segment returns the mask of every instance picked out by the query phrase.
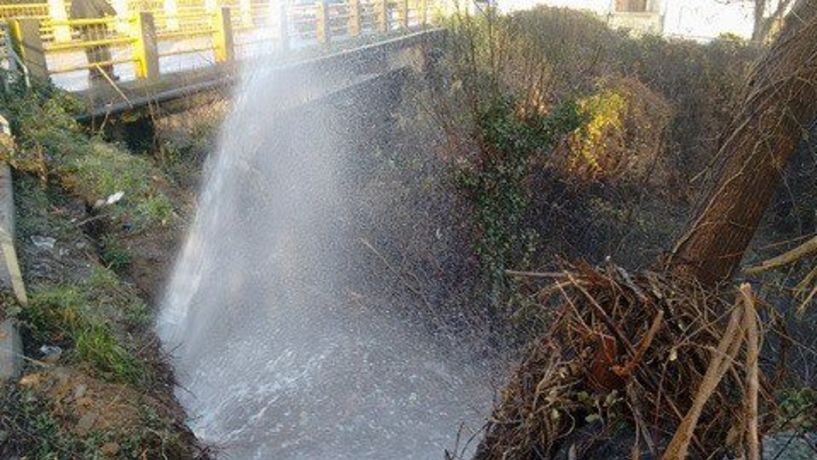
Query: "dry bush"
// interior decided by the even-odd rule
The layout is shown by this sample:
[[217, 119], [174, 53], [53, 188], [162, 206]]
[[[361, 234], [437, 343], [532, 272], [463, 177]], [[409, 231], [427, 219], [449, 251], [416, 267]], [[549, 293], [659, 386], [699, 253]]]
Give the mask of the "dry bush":
[[483, 17], [458, 17], [449, 27], [451, 34], [447, 64], [454, 69], [454, 85], [467, 103], [461, 107], [451, 106], [451, 115], [479, 108], [479, 104], [497, 96], [514, 98], [520, 117], [546, 114], [567, 99], [585, 97], [596, 90], [598, 81], [619, 75], [638, 80], [654, 94], [663, 98], [672, 108], [668, 132], [662, 143], [667, 163], [677, 170], [684, 184], [706, 168], [732, 111], [735, 96], [751, 64], [759, 53], [758, 49], [739, 41], [720, 39], [704, 45], [690, 41], [672, 40], [651, 36], [636, 39], [610, 28], [595, 16], [565, 8], [540, 7], [529, 11]]
[[[475, 299], [465, 308], [478, 312], [495, 311], [490, 327], [503, 328], [502, 322], [524, 322], [505, 314], [520, 309], [502, 270], [544, 268], [557, 254], [599, 260], [609, 255], [631, 267], [649, 263], [661, 252], [684, 217], [689, 191], [687, 181], [706, 166], [731, 95], [754, 51], [741, 43], [720, 41], [707, 45], [649, 37], [634, 39], [611, 29], [596, 17], [572, 10], [543, 7], [510, 15], [462, 16], [452, 19], [440, 54], [420, 85], [407, 88], [402, 129], [407, 139], [417, 138], [412, 133], [435, 133], [421, 142], [427, 170], [456, 197], [443, 208], [455, 215], [460, 237], [457, 266], [469, 267], [468, 276], [491, 274], [473, 282]], [[531, 132], [545, 124], [553, 134], [554, 113], [583, 101], [589, 107], [615, 92], [627, 102], [616, 114], [624, 130], [613, 130], [601, 122], [600, 135], [609, 146], [581, 142], [579, 135], [573, 137], [574, 147], [588, 147], [592, 158], [600, 158], [605, 170], [574, 162], [587, 180], [579, 181], [564, 159], [568, 149], [553, 150], [561, 137], [530, 136]], [[523, 332], [520, 341], [535, 335], [534, 328]], [[445, 229], [449, 219], [431, 218]]]
[[520, 12], [498, 19], [495, 44], [496, 70], [500, 83], [514, 94], [519, 101], [522, 114], [545, 113], [560, 99], [592, 90], [597, 78], [612, 73], [614, 62], [606, 58], [614, 53], [616, 45], [626, 39], [626, 35], [608, 28], [606, 24], [590, 13], [564, 8], [539, 7], [531, 11]]
[[667, 184], [674, 174], [664, 155], [666, 133], [672, 110], [662, 96], [654, 92], [637, 80], [630, 78], [614, 78], [598, 83], [598, 89], [592, 94], [578, 100], [578, 107], [585, 120], [584, 124], [569, 135], [554, 153], [555, 168], [564, 175], [582, 181], [593, 181], [641, 183], [654, 187]]
[[[747, 359], [752, 363], [754, 346], [743, 347], [743, 337], [748, 333], [756, 347], [760, 340], [751, 332], [755, 317], [754, 302], [745, 291], [735, 297], [717, 295], [693, 282], [679, 281], [655, 271], [630, 274], [612, 263], [600, 269], [584, 265], [566, 266], [563, 272], [527, 275], [551, 278], [553, 282], [537, 293], [540, 301], [556, 317], [548, 334], [533, 342], [525, 358], [512, 375], [490, 419], [487, 432], [479, 450], [478, 459], [515, 459], [550, 458], [558, 452], [576, 448], [580, 457], [594, 448], [569, 437], [595, 423], [604, 427], [589, 444], [611, 438], [622, 422], [629, 425], [634, 452], [660, 453], [681, 424], [679, 439], [692, 432], [689, 447], [694, 458], [710, 458], [741, 450], [748, 430], [758, 428], [761, 433], [771, 425], [770, 411], [776, 406], [771, 396], [773, 383], [760, 374], [755, 381], [756, 365], [743, 366]], [[745, 407], [745, 395], [752, 394], [757, 380], [765, 385], [759, 392], [764, 412], [757, 421], [753, 408]], [[698, 417], [692, 407], [702, 409]]]
[[[671, 105], [674, 113], [667, 138], [668, 157], [686, 185], [710, 163], [712, 153], [718, 147], [720, 134], [724, 132], [734, 108], [734, 102], [749, 69], [760, 53], [759, 49], [739, 41], [719, 39], [705, 45], [689, 41], [667, 40], [655, 37], [646, 37], [639, 40], [626, 41], [622, 46], [616, 49], [611, 58], [620, 63], [619, 72], [636, 77], [654, 91], [662, 95]], [[697, 184], [692, 183], [692, 193]]]

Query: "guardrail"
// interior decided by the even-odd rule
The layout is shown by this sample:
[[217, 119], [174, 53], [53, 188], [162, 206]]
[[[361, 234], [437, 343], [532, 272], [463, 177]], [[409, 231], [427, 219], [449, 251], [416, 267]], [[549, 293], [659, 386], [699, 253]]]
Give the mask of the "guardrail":
[[[315, 3], [286, 6], [283, 2], [264, 0], [231, 0], [235, 5], [222, 7], [212, 10], [193, 4], [193, 0], [162, 0], [163, 10], [156, 12], [148, 11], [95, 19], [68, 19], [58, 20], [36, 16], [7, 18], [13, 46], [33, 77], [48, 78], [52, 75], [84, 71], [111, 77], [109, 70], [115, 65], [132, 64], [136, 79], [156, 79], [161, 73], [159, 59], [189, 53], [212, 53], [212, 62], [227, 63], [236, 60], [236, 50], [244, 46], [262, 43], [262, 49], [271, 51], [289, 48], [292, 41], [328, 44], [335, 40], [367, 34], [382, 33], [425, 26], [429, 13], [427, 0], [345, 0], [341, 2], [319, 1]], [[68, 39], [56, 39], [60, 30]], [[60, 59], [59, 55], [71, 55], [71, 59]], [[258, 35], [254, 31], [266, 31]]]

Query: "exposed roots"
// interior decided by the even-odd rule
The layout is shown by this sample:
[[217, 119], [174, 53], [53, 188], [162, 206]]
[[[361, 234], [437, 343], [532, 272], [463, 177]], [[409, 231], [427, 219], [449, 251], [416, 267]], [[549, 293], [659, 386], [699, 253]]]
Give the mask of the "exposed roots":
[[[540, 292], [542, 306], [559, 309], [550, 332], [533, 344], [500, 397], [477, 455], [478, 459], [543, 459], [587, 453], [599, 446], [588, 446], [602, 437], [612, 438], [626, 431], [631, 453], [650, 452], [654, 458], [711, 458], [730, 452], [756, 455], [758, 433], [768, 427], [770, 417], [758, 416], [758, 406], [768, 412], [773, 406], [769, 386], [757, 364], [757, 351], [763, 332], [759, 330], [751, 289], [745, 284], [739, 293], [709, 290], [696, 283], [647, 271], [632, 275], [614, 264], [599, 269], [584, 264], [567, 266], [562, 273], [539, 274], [553, 279], [551, 284]], [[576, 433], [594, 433], [594, 442], [578, 442]]]

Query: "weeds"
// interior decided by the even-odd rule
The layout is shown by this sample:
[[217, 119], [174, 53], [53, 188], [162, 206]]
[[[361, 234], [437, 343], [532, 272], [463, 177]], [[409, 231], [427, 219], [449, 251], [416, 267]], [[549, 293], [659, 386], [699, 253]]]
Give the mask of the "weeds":
[[[184, 447], [188, 441], [174, 428], [173, 421], [156, 410], [156, 402], [145, 396], [86, 380], [73, 380], [77, 375], [68, 373], [62, 377], [84, 386], [97, 400], [89, 406], [70, 398], [56, 399], [48, 391], [65, 391], [64, 385], [44, 374], [36, 374], [43, 380], [42, 385], [29, 384], [17, 386], [7, 385], [0, 389], [0, 401], [4, 410], [0, 412], [0, 432], [8, 436], [0, 441], [0, 456], [14, 458], [21, 454], [32, 460], [121, 458], [126, 459], [163, 458], [198, 458]], [[90, 428], [78, 426], [78, 420], [89, 414], [98, 414], [99, 423], [92, 423]], [[111, 413], [108, 419], [99, 411], [104, 411], [109, 407], [119, 407], [119, 413]], [[111, 419], [121, 419], [125, 423], [110, 425]]]
[[[35, 459], [49, 460], [57, 458], [66, 458], [66, 453], [73, 452], [78, 449], [85, 451], [81, 443], [64, 436], [57, 421], [52, 416], [46, 402], [29, 389], [7, 386], [3, 389], [1, 398], [6, 408], [13, 408], [13, 411], [4, 411], [0, 416], [0, 426], [7, 430], [7, 435], [15, 434], [22, 435], [11, 441], [26, 446], [25, 450]], [[3, 453], [3, 443], [0, 443], [0, 453]]]
[[115, 235], [107, 234], [101, 237], [100, 242], [100, 259], [110, 270], [119, 271], [125, 269], [132, 263], [132, 256], [126, 247], [120, 243], [118, 238]]
[[781, 391], [778, 398], [779, 402], [780, 413], [778, 417], [778, 430], [783, 431], [792, 428], [807, 431], [814, 430], [817, 425], [817, 389], [808, 387], [801, 387], [799, 388], [787, 388]]
[[140, 328], [148, 327], [151, 323], [151, 315], [147, 306], [131, 285], [122, 282], [111, 269], [102, 267], [95, 267], [87, 281], [88, 295], [93, 302], [102, 305], [115, 305], [117, 311], [123, 315], [126, 324], [131, 327]]
[[54, 181], [88, 204], [93, 205], [117, 192], [124, 192], [124, 198], [107, 210], [116, 225], [126, 224], [136, 230], [167, 225], [172, 217], [172, 205], [163, 191], [162, 173], [145, 159], [132, 155], [115, 145], [107, 143], [96, 137], [89, 137], [73, 119], [72, 114], [77, 108], [75, 100], [62, 91], [54, 90], [41, 90], [25, 96], [7, 97], [2, 101], [10, 112], [17, 143], [17, 151], [6, 158], [15, 169], [37, 175], [42, 182]]
[[137, 384], [145, 378], [145, 370], [137, 357], [116, 338], [111, 328], [100, 314], [100, 310], [106, 306], [91, 302], [84, 291], [75, 286], [57, 285], [38, 287], [31, 291], [30, 304], [22, 310], [20, 317], [25, 330], [37, 344], [55, 344], [70, 350], [70, 355], [76, 362], [87, 364], [107, 380]]

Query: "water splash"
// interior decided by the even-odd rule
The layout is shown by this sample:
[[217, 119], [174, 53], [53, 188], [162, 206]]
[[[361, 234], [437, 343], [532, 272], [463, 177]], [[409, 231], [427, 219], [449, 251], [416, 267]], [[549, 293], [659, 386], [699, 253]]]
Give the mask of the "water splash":
[[[366, 111], [386, 102], [369, 93], [366, 103], [347, 99], [338, 107], [328, 103], [291, 104], [291, 77], [284, 81], [273, 72], [257, 72], [244, 79], [237, 93], [234, 112], [226, 120], [219, 150], [211, 158], [196, 217], [169, 284], [157, 327], [166, 347], [173, 351], [177, 376], [183, 389], [178, 395], [191, 416], [191, 426], [201, 439], [224, 447], [227, 458], [287, 459], [294, 458], [375, 459], [442, 458], [443, 449], [453, 447], [461, 422], [476, 429], [491, 398], [482, 371], [465, 357], [429, 338], [417, 324], [394, 312], [410, 309], [405, 305], [360, 302], [355, 285], [372, 267], [361, 267], [351, 253], [360, 249], [352, 215], [356, 204], [344, 196], [355, 153], [346, 148], [348, 137], [368, 134], [351, 126], [342, 111]], [[317, 81], [305, 97], [325, 91]]]

